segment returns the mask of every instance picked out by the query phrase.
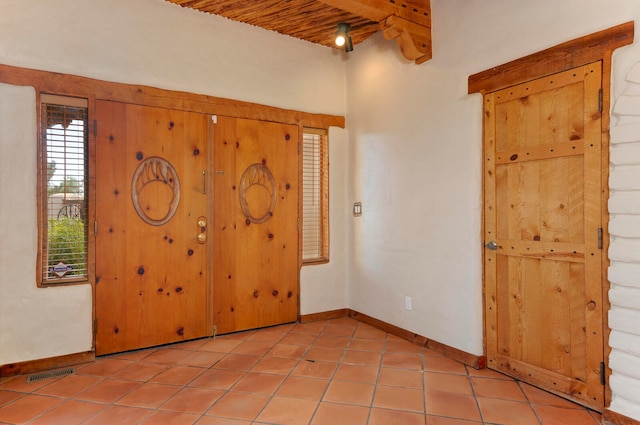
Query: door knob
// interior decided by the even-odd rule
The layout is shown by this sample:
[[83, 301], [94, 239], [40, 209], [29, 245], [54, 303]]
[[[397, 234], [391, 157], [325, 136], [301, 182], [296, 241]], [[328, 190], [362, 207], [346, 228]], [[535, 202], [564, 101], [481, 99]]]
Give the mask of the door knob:
[[491, 241], [487, 243], [486, 242], [485, 246], [487, 249], [492, 250], [497, 250], [498, 248], [498, 246], [496, 242], [495, 241]]

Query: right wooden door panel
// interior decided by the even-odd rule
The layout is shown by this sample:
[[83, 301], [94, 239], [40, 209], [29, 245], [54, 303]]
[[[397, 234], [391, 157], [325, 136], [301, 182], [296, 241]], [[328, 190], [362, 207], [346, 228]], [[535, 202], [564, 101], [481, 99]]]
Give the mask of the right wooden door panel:
[[297, 321], [298, 310], [298, 126], [218, 116], [214, 129], [214, 223], [213, 322], [217, 333], [226, 333]]
[[600, 370], [603, 359], [603, 330], [602, 257], [598, 242], [602, 211], [601, 188], [601, 130], [599, 98], [601, 83], [601, 64], [595, 63], [485, 95], [485, 164], [484, 179], [485, 201], [485, 244], [492, 242], [485, 251], [485, 305], [488, 366], [595, 408], [603, 408], [604, 388], [600, 380]]

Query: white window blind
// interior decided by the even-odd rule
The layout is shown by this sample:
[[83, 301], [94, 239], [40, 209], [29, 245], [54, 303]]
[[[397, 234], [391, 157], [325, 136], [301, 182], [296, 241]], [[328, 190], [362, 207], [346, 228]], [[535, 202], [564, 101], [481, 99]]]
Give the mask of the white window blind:
[[303, 195], [302, 218], [302, 260], [307, 263], [328, 261], [329, 248], [328, 231], [328, 150], [327, 135], [325, 130], [305, 129], [303, 135], [303, 148], [302, 185]]
[[87, 265], [88, 231], [86, 222], [88, 199], [87, 187], [88, 143], [88, 109], [87, 100], [48, 95], [41, 95], [42, 136], [41, 155], [42, 161], [41, 166], [43, 207], [42, 269], [43, 283], [62, 283], [71, 280], [87, 279]]

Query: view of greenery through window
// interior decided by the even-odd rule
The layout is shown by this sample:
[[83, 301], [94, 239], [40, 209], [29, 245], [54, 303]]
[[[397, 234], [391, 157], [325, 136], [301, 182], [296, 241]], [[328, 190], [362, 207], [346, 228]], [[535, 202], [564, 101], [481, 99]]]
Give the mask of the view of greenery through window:
[[87, 256], [86, 195], [86, 189], [87, 111], [86, 107], [78, 107], [48, 104], [43, 104], [43, 114], [44, 124], [43, 129], [46, 158], [46, 163], [41, 164], [46, 168], [46, 202], [47, 207], [46, 246], [43, 247], [46, 254], [43, 273], [45, 280], [53, 283], [68, 278], [82, 277], [87, 275]]

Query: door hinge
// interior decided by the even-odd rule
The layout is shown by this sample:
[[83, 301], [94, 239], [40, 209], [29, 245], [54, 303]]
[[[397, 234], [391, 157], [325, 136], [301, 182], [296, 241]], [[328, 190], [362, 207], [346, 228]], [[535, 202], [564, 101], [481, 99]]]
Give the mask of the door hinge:
[[599, 89], [598, 100], [598, 109], [601, 114], [603, 110], [603, 92], [602, 88]]
[[603, 230], [602, 228], [598, 228], [598, 249], [603, 249]]
[[98, 224], [97, 220], [94, 220], [94, 236], [97, 236], [98, 230]]
[[601, 362], [600, 365], [600, 381], [601, 385], [605, 385], [606, 384], [605, 375], [605, 366], [604, 362]]
[[217, 115], [212, 115], [211, 117], [213, 124], [217, 124]]
[[97, 120], [94, 120], [93, 124], [94, 124], [93, 128], [94, 132], [94, 137], [97, 137]]

